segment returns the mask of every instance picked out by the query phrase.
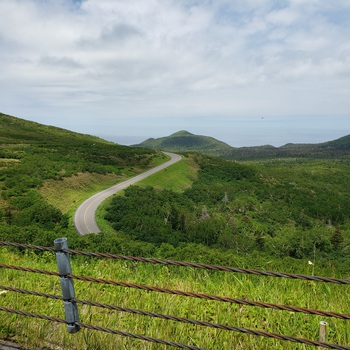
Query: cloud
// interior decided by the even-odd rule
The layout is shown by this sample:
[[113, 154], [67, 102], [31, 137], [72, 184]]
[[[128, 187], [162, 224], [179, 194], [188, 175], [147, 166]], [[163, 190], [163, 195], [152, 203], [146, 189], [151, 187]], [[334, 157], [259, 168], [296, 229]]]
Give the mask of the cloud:
[[350, 41], [349, 2], [344, 0], [325, 1], [317, 0], [254, 0], [240, 1], [218, 0], [148, 0], [85, 0], [81, 1], [65, 0], [48, 1], [36, 0], [1, 0], [0, 7], [2, 18], [0, 25], [0, 76], [1, 82], [0, 103], [14, 113], [27, 114], [68, 115], [84, 116], [103, 115], [111, 119], [120, 116], [134, 118], [151, 117], [174, 118], [185, 115], [251, 116], [257, 113], [285, 116], [291, 115], [322, 114], [326, 110], [340, 116], [349, 112]]

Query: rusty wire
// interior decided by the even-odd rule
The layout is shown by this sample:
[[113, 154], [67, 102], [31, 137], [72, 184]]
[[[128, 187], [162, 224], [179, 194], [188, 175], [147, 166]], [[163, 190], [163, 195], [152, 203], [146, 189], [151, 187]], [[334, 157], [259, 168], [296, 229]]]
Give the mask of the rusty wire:
[[[256, 330], [219, 324], [173, 316], [138, 310], [93, 302], [76, 299], [72, 299], [78, 303], [97, 307], [101, 307], [116, 311], [128, 312], [131, 313], [146, 316], [156, 317], [169, 320], [191, 324], [208, 327], [220, 329], [228, 331], [233, 331], [256, 336], [261, 336], [274, 339], [295, 342], [315, 346], [321, 346], [324, 348], [332, 349], [349, 350], [350, 348], [345, 346], [321, 342], [300, 338], [272, 333]], [[134, 338], [146, 341], [154, 342], [181, 348], [202, 350], [198, 347], [197, 347], [149, 337], [148, 336], [133, 334], [128, 332], [90, 325], [78, 322], [77, 324], [85, 328], [101, 331]], [[37, 318], [53, 322], [66, 323], [63, 319], [30, 313], [29, 312], [0, 307], [0, 311], [3, 311], [20, 315]], [[56, 299], [62, 299], [62, 297], [49, 294], [20, 290], [9, 287], [4, 288], [8, 290], [24, 292], [24, 294], [27, 294], [46, 297]]]
[[[252, 335], [257, 336], [262, 336], [279, 340], [283, 340], [305, 344], [307, 345], [321, 347], [329, 349], [345, 350], [349, 350], [350, 348], [345, 346], [315, 341], [313, 341], [306, 339], [292, 337], [286, 336], [270, 333], [248, 329], [240, 328], [236, 328], [236, 330], [243, 333]], [[148, 341], [152, 341], [153, 338], [146, 337], [124, 332], [113, 330], [106, 328], [95, 326], [88, 325], [78, 322], [77, 324], [83, 327], [95, 330], [126, 336]], [[202, 348], [186, 345], [179, 346], [179, 344], [167, 341], [157, 339], [157, 342], [167, 345], [188, 349], [207, 350]]]
[[[78, 280], [112, 285], [143, 290], [212, 300], [273, 309], [333, 317], [344, 319], [350, 319], [349, 315], [317, 310], [312, 310], [296, 307], [229, 298], [181, 291], [122, 282], [118, 282], [105, 279], [71, 275], [66, 276]], [[337, 283], [338, 284], [350, 284], [350, 280], [315, 276], [309, 276], [297, 274], [281, 273], [228, 267], [205, 264], [191, 263], [149, 258], [142, 258], [110, 254], [85, 252], [68, 249], [63, 251], [68, 253], [77, 254], [93, 257], [108, 258], [140, 262], [145, 262], [158, 264], [208, 269], [218, 271], [235, 272], [266, 276], [291, 278], [311, 281]], [[93, 302], [75, 299], [76, 302], [92, 306], [108, 308], [114, 310], [155, 317], [181, 322], [191, 323], [197, 325], [217, 328], [239, 332], [248, 334], [301, 343], [314, 346], [333, 349], [350, 349], [349, 347], [339, 345], [320, 342], [299, 338], [260, 331], [199, 321], [173, 316], [159, 314]], [[106, 328], [79, 323], [81, 327], [135, 338], [188, 349], [195, 349], [199, 350], [201, 348], [166, 341], [126, 332], [113, 330]], [[6, 268], [20, 271], [31, 272], [55, 276], [59, 276], [58, 272], [52, 272], [43, 270], [0, 264], [0, 268]], [[0, 307], [0, 311], [12, 312], [21, 315], [40, 318], [56, 322], [67, 323], [63, 320], [54, 318]], [[55, 252], [54, 248], [14, 243], [0, 241], [0, 246], [11, 246]], [[63, 299], [60, 297], [43, 293], [20, 290], [12, 287], [4, 287], [0, 286], [0, 288], [29, 294], [57, 299]]]
[[[316, 315], [336, 318], [348, 320], [350, 319], [350, 315], [332, 312], [328, 311], [316, 310], [299, 307], [254, 301], [219, 296], [200, 293], [196, 293], [157, 287], [137, 284], [124, 282], [120, 282], [106, 279], [72, 275], [68, 275], [66, 276], [78, 280], [88, 282], [98, 283], [112, 285], [122, 287], [142, 290], [182, 296], [209, 300], [213, 301], [233, 303], [241, 305], [265, 308], [286, 311], [303, 313], [312, 315]], [[10, 265], [0, 264], [0, 268], [4, 268], [13, 269], [19, 271], [31, 272], [54, 276], [59, 276], [58, 272], [53, 272]], [[0, 288], [11, 290], [10, 287], [0, 286]]]
[[[104, 258], [108, 258], [118, 260], [123, 260], [135, 262], [141, 262], [157, 264], [161, 264], [169, 266], [173, 266], [188, 267], [218, 271], [239, 273], [263, 276], [296, 279], [318, 282], [323, 282], [341, 284], [350, 284], [350, 279], [342, 279], [330, 277], [313, 276], [300, 274], [284, 273], [260, 270], [221, 266], [201, 263], [194, 263], [161, 259], [126, 256], [115, 254], [90, 252], [68, 249], [61, 250], [64, 252], [91, 257]], [[0, 241], [0, 246], [10, 246], [43, 251], [49, 251], [53, 252], [56, 250], [52, 247], [46, 247], [26, 244], [9, 242]]]
[[61, 296], [34, 291], [25, 290], [14, 287], [0, 285], [0, 289], [13, 292], [29, 295], [35, 296], [48, 298], [49, 299], [59, 300], [63, 300], [65, 299]]
[[233, 326], [214, 323], [192, 319], [189, 319], [170, 315], [166, 315], [157, 313], [138, 310], [116, 306], [94, 302], [80, 300], [78, 299], [73, 299], [75, 302], [91, 306], [104, 308], [112, 310], [131, 313], [140, 315], [153, 317], [179, 322], [190, 324], [218, 329], [243, 333], [256, 336], [261, 336], [269, 338], [300, 343], [315, 346], [322, 346], [327, 348], [334, 349], [350, 349], [349, 347], [333, 344], [326, 343], [327, 345], [324, 343], [296, 337], [282, 335], [268, 332], [237, 327]]
[[[336, 313], [327, 311], [315, 310], [297, 307], [252, 301], [218, 296], [199, 293], [188, 292], [157, 287], [136, 284], [123, 282], [119, 282], [105, 279], [73, 275], [68, 275], [68, 277], [82, 281], [92, 282], [112, 285], [148, 291], [158, 292], [163, 293], [203, 299], [222, 302], [226, 302], [249, 306], [268, 308], [285, 311], [297, 312], [315, 315], [345, 319], [350, 319], [350, 315], [346, 314]], [[58, 272], [52, 272], [48, 271], [15, 266], [0, 264], [0, 268], [6, 268], [21, 271], [38, 273], [55, 276], [59, 276]], [[0, 288], [11, 290], [10, 287], [0, 286]]]
[[[135, 334], [118, 330], [115, 330], [98, 326], [95, 326], [79, 322], [76, 324], [84, 328], [105, 332], [122, 336], [129, 337], [145, 341], [176, 347], [185, 349], [194, 350], [208, 350], [198, 347], [174, 342], [161, 339], [154, 338], [143, 335]], [[60, 318], [52, 317], [29, 312], [2, 307], [0, 305], [0, 311], [2, 311], [19, 315], [24, 316], [46, 320], [53, 322], [67, 324], [67, 322]], [[334, 349], [349, 350], [346, 348], [332, 348]]]
[[[22, 350], [30, 350], [27, 348], [25, 348], [17, 344], [12, 342], [13, 341], [8, 341], [0, 340], [0, 344], [0, 349], [4, 349], [11, 350], [9, 349]], [[4, 346], [4, 348], [1, 347], [2, 346]]]
[[[227, 325], [219, 324], [202, 321], [169, 315], [140, 310], [112, 305], [73, 298], [71, 301], [75, 301], [77, 303], [90, 306], [108, 309], [110, 310], [123, 312], [145, 316], [159, 318], [163, 319], [202, 326], [230, 331], [240, 331], [243, 329]], [[5, 286], [0, 285], [1, 289], [14, 292], [42, 297], [58, 300], [63, 300], [63, 297], [55, 295], [49, 294], [33, 291], [24, 290], [13, 287]], [[349, 315], [344, 315], [347, 320], [349, 317]], [[271, 333], [261, 332], [265, 334], [269, 334]]]

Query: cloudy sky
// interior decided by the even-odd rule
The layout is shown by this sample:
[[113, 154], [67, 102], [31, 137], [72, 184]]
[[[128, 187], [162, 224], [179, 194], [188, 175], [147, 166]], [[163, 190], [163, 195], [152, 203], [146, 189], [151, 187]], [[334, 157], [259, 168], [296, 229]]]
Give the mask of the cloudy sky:
[[78, 0], [0, 0], [0, 111], [18, 117], [102, 137], [123, 144], [138, 143], [149, 137], [161, 137], [184, 129], [196, 134], [212, 136], [237, 147], [270, 144], [277, 146], [290, 142], [323, 142], [350, 134], [350, 0]]

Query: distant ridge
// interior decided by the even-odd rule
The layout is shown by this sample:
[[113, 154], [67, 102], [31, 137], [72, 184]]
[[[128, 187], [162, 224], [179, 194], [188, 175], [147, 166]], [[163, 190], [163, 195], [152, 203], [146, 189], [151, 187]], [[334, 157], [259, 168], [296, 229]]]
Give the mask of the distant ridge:
[[1, 128], [0, 137], [0, 142], [6, 144], [22, 143], [26, 144], [31, 143], [45, 143], [59, 142], [63, 143], [68, 140], [76, 140], [88, 142], [97, 142], [107, 144], [115, 144], [99, 137], [70, 131], [62, 128], [46, 125], [12, 116], [0, 113], [0, 124]]
[[185, 130], [181, 130], [168, 136], [159, 138], [150, 138], [139, 144], [133, 145], [135, 147], [142, 147], [157, 150], [163, 150], [177, 152], [197, 152], [212, 156], [214, 156], [229, 160], [251, 160], [281, 158], [309, 158], [350, 157], [350, 135], [345, 136], [335, 140], [317, 144], [297, 144], [289, 143], [280, 147], [275, 147], [271, 145], [267, 145], [251, 147], [242, 147], [236, 148], [214, 138], [207, 136], [199, 135], [195, 135]]
[[232, 147], [227, 144], [212, 137], [200, 135], [195, 135], [185, 130], [181, 130], [166, 137], [156, 138], [158, 139], [150, 138], [139, 144], [133, 145], [135, 147], [139, 147], [150, 148], [156, 150], [161, 150], [177, 152], [198, 152], [213, 156], [220, 156], [223, 151], [232, 149]]
[[338, 139], [318, 144], [297, 144], [289, 143], [280, 147], [276, 147], [269, 145], [254, 147], [233, 148], [228, 151], [223, 151], [220, 157], [229, 160], [250, 160], [263, 159], [286, 158], [324, 158], [322, 159], [331, 158], [350, 158], [350, 135], [347, 135]]

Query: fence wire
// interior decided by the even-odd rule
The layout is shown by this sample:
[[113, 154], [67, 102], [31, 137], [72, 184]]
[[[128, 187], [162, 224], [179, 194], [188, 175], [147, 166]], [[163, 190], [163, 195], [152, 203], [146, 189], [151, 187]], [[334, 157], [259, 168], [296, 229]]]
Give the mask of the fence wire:
[[[135, 334], [118, 330], [111, 329], [98, 326], [91, 325], [79, 322], [78, 321], [78, 325], [83, 328], [105, 332], [122, 336], [129, 337], [145, 341], [176, 347], [185, 349], [196, 350], [209, 350], [193, 346], [179, 343], [150, 337], [143, 335]], [[53, 322], [67, 324], [65, 320], [60, 318], [52, 317], [24, 311], [6, 308], [0, 306], [0, 311], [2, 311], [10, 313], [28, 317], [36, 318]], [[339, 349], [344, 349], [343, 347]]]
[[[173, 290], [155, 287], [152, 287], [134, 284], [132, 288], [142, 289], [149, 291], [150, 289], [170, 294], [177, 295], [222, 302], [226, 302], [240, 305], [265, 308], [284, 311], [297, 312], [307, 314], [347, 320], [350, 320], [350, 315], [348, 314], [337, 313], [328, 311], [317, 310], [304, 308], [285, 305], [281, 305], [270, 303], [259, 302], [233, 298], [229, 297], [222, 297], [213, 295], [203, 294]], [[0, 285], [0, 289], [38, 296], [55, 299], [63, 299], [62, 297], [38, 292], [22, 290], [17, 288]], [[91, 279], [83, 276], [75, 276], [77, 279], [85, 281]], [[101, 280], [110, 282], [110, 284], [119, 284], [120, 282]], [[80, 300], [72, 299], [77, 302], [81, 302]]]
[[[146, 291], [157, 292], [216, 301], [233, 303], [242, 305], [266, 308], [285, 311], [298, 312], [315, 315], [338, 318], [346, 320], [350, 319], [350, 315], [325, 311], [282, 305], [252, 301], [212, 295], [174, 290], [163, 288], [109, 280], [105, 279], [74, 275], [72, 274], [65, 276], [78, 280], [94, 283], [100, 283], [129, 288], [133, 288]], [[85, 305], [146, 316], [207, 327], [265, 337], [284, 341], [288, 341], [331, 349], [345, 349], [350, 350], [350, 347], [283, 335], [261, 331], [213, 323], [191, 319], [122, 307], [77, 299], [75, 298], [71, 300]], [[350, 280], [315, 276], [254, 270], [195, 263], [182, 262], [159, 259], [134, 257], [112, 254], [86, 252], [69, 249], [63, 249], [64, 252], [92, 257], [105, 258], [120, 260], [196, 268], [213, 270], [218, 271], [242, 273], [264, 276], [298, 279], [311, 281], [341, 284], [350, 284]], [[206, 350], [197, 347], [131, 333], [78, 322], [80, 327], [119, 335], [156, 343], [187, 349]], [[59, 323], [67, 323], [62, 319], [11, 309], [0, 307], [0, 311], [3, 311], [29, 317], [33, 317]], [[19, 289], [14, 287], [4, 286], [0, 286], [1, 289], [14, 292], [59, 300], [64, 300], [61, 296]], [[0, 264], [1, 268], [60, 277], [59, 273], [42, 270], [4, 264]], [[27, 249], [55, 252], [54, 248], [0, 241], [0, 246], [9, 246]]]
[[[151, 286], [137, 284], [98, 278], [70, 274], [66, 276], [74, 279], [87, 282], [104, 284], [118, 286], [120, 287], [136, 289], [151, 292], [156, 292], [174, 295], [204, 299], [213, 301], [233, 303], [241, 305], [259, 307], [285, 311], [296, 312], [321, 316], [338, 318], [348, 320], [350, 319], [350, 315], [332, 312], [328, 311], [316, 310], [298, 307], [253, 301], [242, 299], [237, 299], [229, 297], [225, 297], [200, 293], [197, 293]], [[53, 276], [59, 276], [58, 272], [52, 272], [44, 270], [34, 269], [24, 267], [0, 264], [0, 268], [5, 268], [19, 271], [30, 272]]]
[[[313, 276], [300, 274], [284, 273], [269, 271], [231, 267], [222, 266], [207, 264], [176, 261], [161, 259], [127, 256], [115, 254], [91, 252], [69, 249], [62, 249], [63, 252], [91, 257], [115, 259], [116, 260], [123, 260], [137, 262], [141, 262], [166, 265], [171, 266], [189, 267], [216, 271], [231, 272], [256, 275], [262, 276], [275, 277], [304, 280], [318, 282], [323, 282], [339, 284], [350, 284], [350, 279], [341, 279], [329, 277]], [[47, 247], [25, 244], [0, 241], [0, 246], [9, 246], [42, 251], [48, 251], [55, 252], [55, 249], [51, 247]]]
[[[266, 338], [270, 338], [283, 341], [288, 341], [303, 344], [331, 349], [349, 350], [350, 348], [345, 346], [316, 341], [307, 339], [284, 335], [258, 330], [249, 329], [227, 325], [219, 324], [173, 316], [139, 310], [94, 302], [76, 299], [71, 300], [84, 305], [96, 307], [105, 308], [111, 310], [130, 313], [139, 315], [159, 318], [173, 321], [218, 329], [237, 332], [255, 336], [261, 336]], [[81, 327], [105, 332], [130, 337], [180, 348], [201, 350], [201, 348], [169, 341], [158, 339], [142, 335], [133, 334], [128, 332], [120, 331], [98, 326], [90, 325], [84, 324], [86, 323], [77, 322]], [[19, 310], [0, 307], [0, 311], [3, 311], [23, 316], [31, 317], [66, 324], [66, 321], [60, 318], [46, 316]], [[58, 300], [63, 298], [59, 296], [31, 291], [22, 290], [12, 287], [5, 287], [4, 289], [37, 296], [45, 297]]]

